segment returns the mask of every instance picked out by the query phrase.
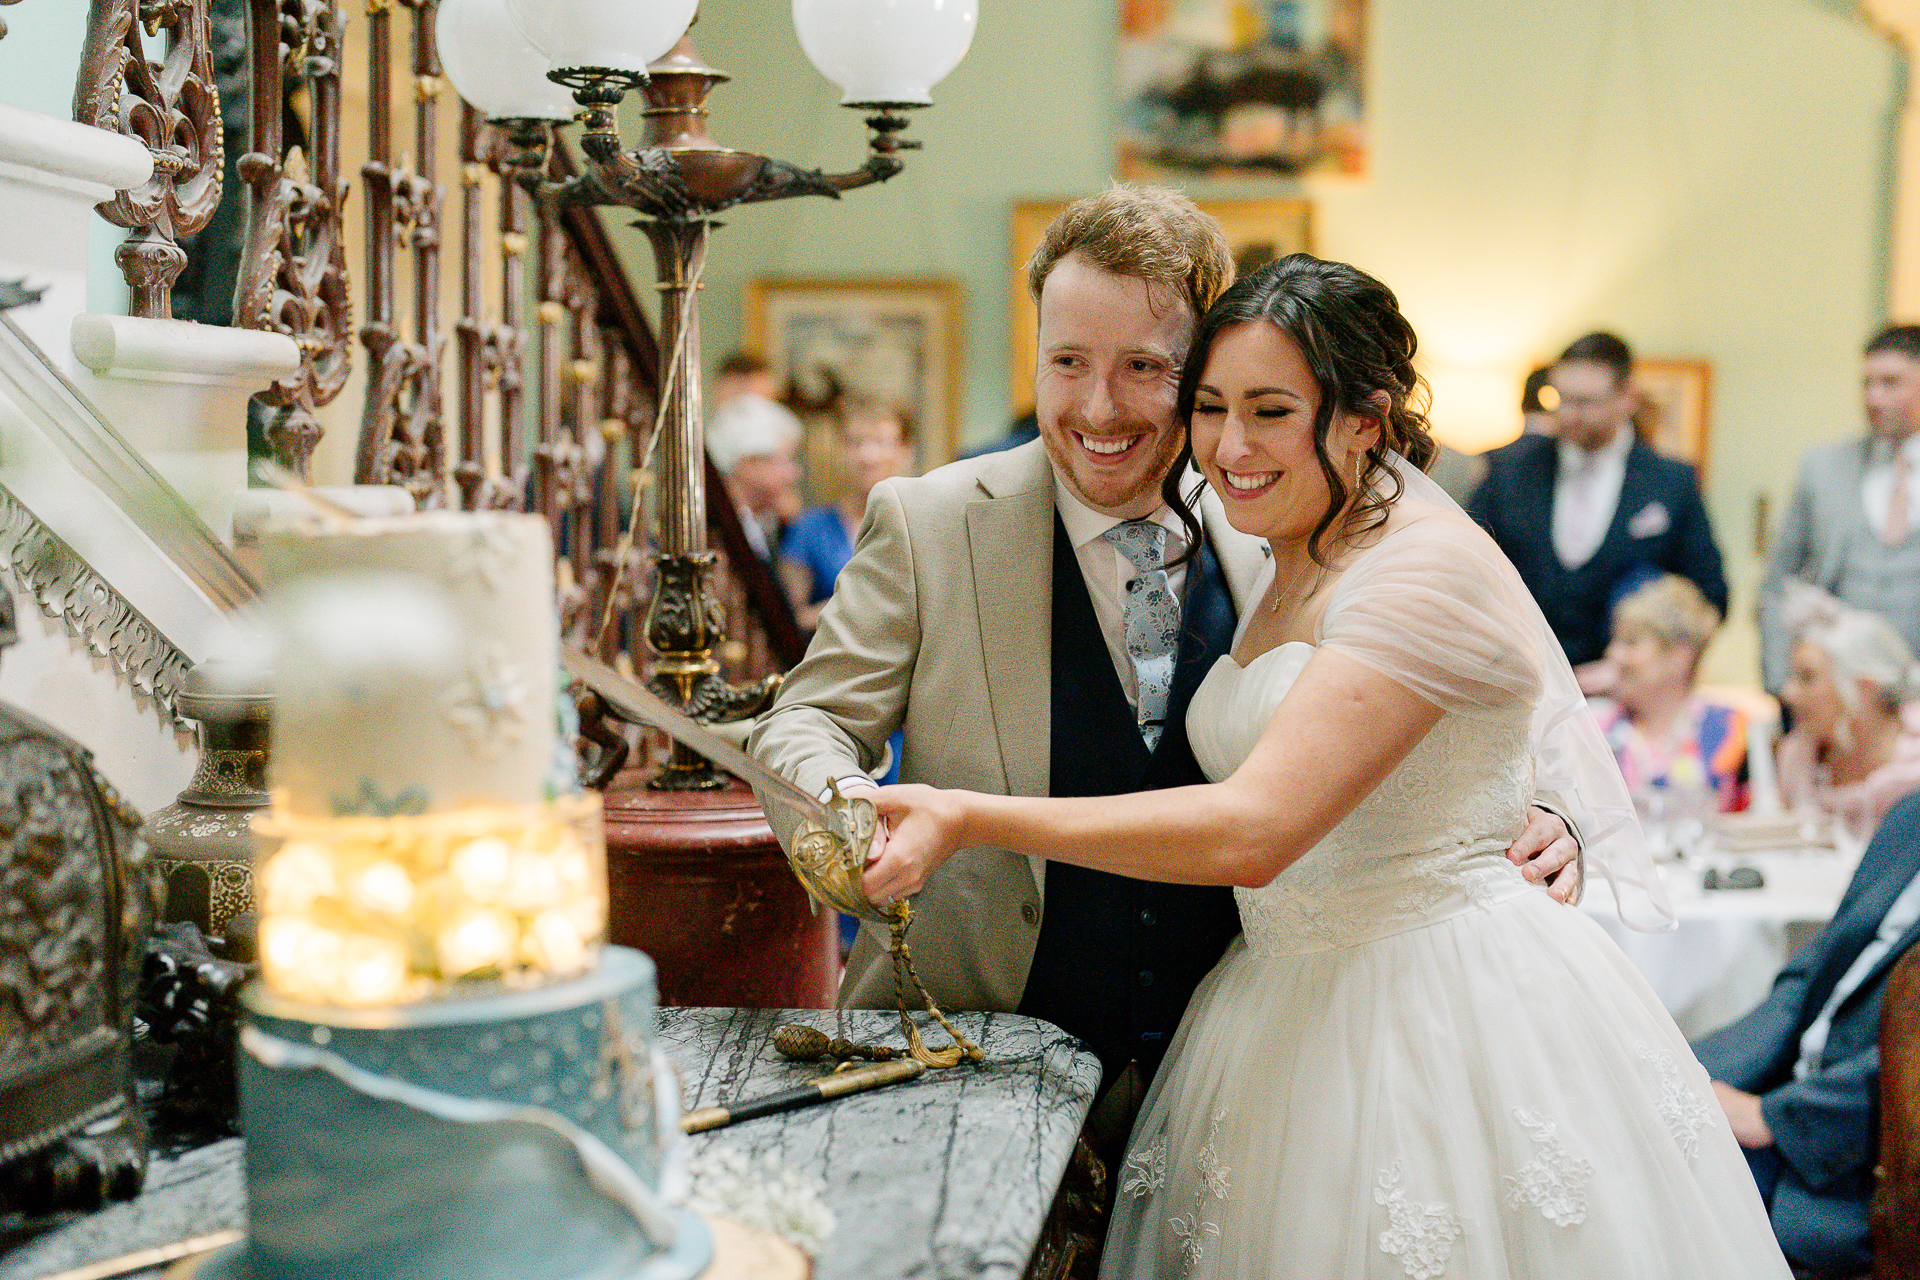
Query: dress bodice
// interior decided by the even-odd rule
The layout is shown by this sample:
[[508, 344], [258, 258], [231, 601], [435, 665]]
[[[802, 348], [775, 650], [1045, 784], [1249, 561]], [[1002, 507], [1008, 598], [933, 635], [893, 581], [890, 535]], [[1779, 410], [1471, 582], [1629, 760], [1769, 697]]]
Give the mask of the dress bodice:
[[[1504, 854], [1524, 820], [1534, 787], [1528, 708], [1518, 706], [1500, 715], [1446, 714], [1385, 780], [1313, 849], [1260, 889], [1236, 889], [1247, 946], [1260, 953], [1295, 954], [1353, 945], [1442, 919], [1531, 888]], [[1305, 642], [1289, 642], [1253, 658], [1244, 669], [1227, 656], [1218, 661], [1194, 695], [1188, 714], [1188, 731], [1195, 757], [1210, 780], [1224, 780], [1248, 757], [1272, 716], [1316, 650]]]

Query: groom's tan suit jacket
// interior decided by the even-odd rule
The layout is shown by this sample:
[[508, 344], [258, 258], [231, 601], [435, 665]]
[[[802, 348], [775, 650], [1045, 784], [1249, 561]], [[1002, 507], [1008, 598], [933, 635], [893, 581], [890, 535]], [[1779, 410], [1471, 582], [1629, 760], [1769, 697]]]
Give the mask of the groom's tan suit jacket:
[[[853, 556], [838, 578], [809, 651], [751, 737], [750, 750], [763, 763], [818, 795], [830, 780], [875, 769], [895, 728], [904, 729], [901, 780], [999, 794], [1046, 796], [1050, 777], [1054, 479], [1043, 442], [1036, 442], [875, 487]], [[1020, 1004], [1039, 934], [1045, 863], [1009, 850], [976, 848], [960, 851], [936, 872], [916, 900], [911, 940], [918, 973], [944, 1008], [1011, 1011]], [[1237, 606], [1247, 600], [1263, 565], [1264, 543], [1231, 529], [1210, 488], [1201, 501], [1202, 521]], [[881, 931], [865, 925], [850, 957], [843, 990], [855, 1007], [892, 1007], [893, 981]], [[789, 839], [791, 822], [770, 806], [781, 840]], [[1102, 648], [1084, 655], [1089, 662], [1108, 663]]]

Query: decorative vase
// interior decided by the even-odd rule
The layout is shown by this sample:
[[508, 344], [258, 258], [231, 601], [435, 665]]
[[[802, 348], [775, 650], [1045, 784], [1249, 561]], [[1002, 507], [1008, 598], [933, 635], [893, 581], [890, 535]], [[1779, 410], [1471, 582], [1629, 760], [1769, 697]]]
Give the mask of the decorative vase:
[[165, 921], [190, 921], [209, 937], [224, 937], [234, 916], [254, 910], [251, 818], [269, 806], [267, 780], [269, 731], [272, 701], [259, 677], [218, 659], [201, 663], [190, 672], [178, 704], [184, 715], [198, 722], [201, 753], [193, 779], [173, 803], [147, 817], [147, 841], [166, 888]]

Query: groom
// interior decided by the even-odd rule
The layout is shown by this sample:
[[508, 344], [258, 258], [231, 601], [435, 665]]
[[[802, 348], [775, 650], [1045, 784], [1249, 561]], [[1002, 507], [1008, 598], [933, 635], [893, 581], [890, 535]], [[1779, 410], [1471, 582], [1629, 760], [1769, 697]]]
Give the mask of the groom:
[[[810, 649], [749, 741], [756, 758], [813, 792], [867, 785], [892, 731], [904, 730], [901, 780], [1012, 795], [1098, 796], [1205, 782], [1186, 741], [1186, 706], [1201, 677], [1231, 645], [1238, 603], [1251, 600], [1266, 544], [1231, 529], [1215, 494], [1204, 489], [1199, 505], [1205, 533], [1195, 558], [1178, 565], [1188, 534], [1161, 500], [1161, 482], [1183, 443], [1174, 394], [1195, 321], [1232, 279], [1233, 263], [1218, 223], [1172, 189], [1117, 187], [1072, 204], [1048, 229], [1028, 271], [1040, 314], [1035, 393], [1042, 440], [878, 486]], [[914, 957], [929, 990], [944, 1009], [1016, 1011], [1048, 1020], [1088, 1042], [1101, 1059], [1120, 1141], [1197, 985], [1240, 929], [1230, 889], [1154, 884], [986, 848], [962, 851], [939, 869], [915, 900]], [[883, 930], [864, 927], [850, 956], [842, 990], [852, 1007], [892, 1007], [893, 989]], [[1560, 872], [1575, 853], [1561, 820], [1539, 813], [1514, 848], [1535, 878]]]

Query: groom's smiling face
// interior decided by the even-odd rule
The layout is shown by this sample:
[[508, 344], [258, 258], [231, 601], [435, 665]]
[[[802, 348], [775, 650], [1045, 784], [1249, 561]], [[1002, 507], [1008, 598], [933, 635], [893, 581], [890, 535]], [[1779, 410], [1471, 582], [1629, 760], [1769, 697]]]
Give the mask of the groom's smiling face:
[[1186, 301], [1165, 287], [1101, 270], [1077, 254], [1068, 254], [1048, 274], [1040, 296], [1036, 412], [1042, 436], [1055, 465], [1081, 500], [1107, 514], [1131, 520], [1159, 508], [1161, 480], [1180, 450], [1182, 434], [1173, 416], [1181, 360], [1190, 342], [1194, 320]]

